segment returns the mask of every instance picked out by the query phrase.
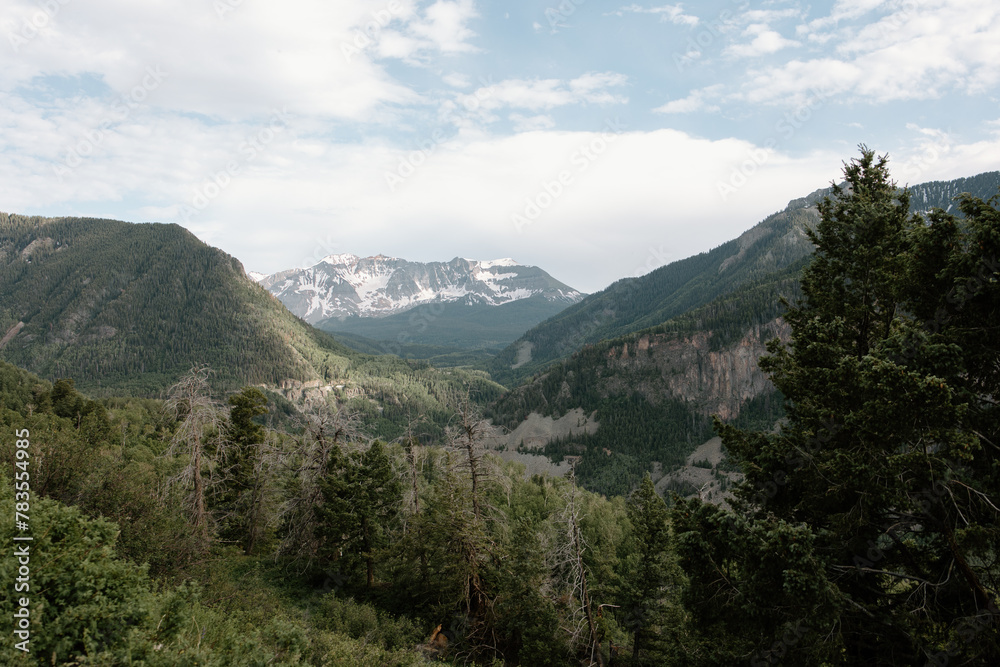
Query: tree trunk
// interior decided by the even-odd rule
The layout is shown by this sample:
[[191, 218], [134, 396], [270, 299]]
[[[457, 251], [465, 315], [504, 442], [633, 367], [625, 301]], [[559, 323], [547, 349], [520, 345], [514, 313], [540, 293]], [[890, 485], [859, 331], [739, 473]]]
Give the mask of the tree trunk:
[[197, 438], [193, 438], [192, 443], [192, 447], [194, 451], [194, 468], [193, 472], [194, 492], [195, 513], [194, 522], [196, 530], [203, 543], [207, 543], [208, 537], [205, 511], [203, 483], [201, 473], [201, 446], [200, 442]]

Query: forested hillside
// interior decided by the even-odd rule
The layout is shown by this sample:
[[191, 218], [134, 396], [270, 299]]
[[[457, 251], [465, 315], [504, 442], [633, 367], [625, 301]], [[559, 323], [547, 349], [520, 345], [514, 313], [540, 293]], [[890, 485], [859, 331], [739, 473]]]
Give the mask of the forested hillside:
[[812, 251], [804, 231], [816, 221], [815, 209], [806, 207], [787, 209], [771, 216], [741, 236], [708, 252], [669, 264], [639, 278], [626, 278], [572, 306], [528, 332], [494, 359], [489, 366], [492, 376], [504, 385], [512, 386], [558, 359], [569, 355], [584, 345], [625, 335], [658, 325], [689, 310], [703, 305], [752, 281], [763, 279], [801, 259]]
[[[525, 478], [520, 468], [496, 461], [481, 448], [488, 426], [463, 402], [446, 447], [427, 447], [414, 437], [393, 443], [369, 439], [350, 410], [314, 400], [304, 407], [292, 434], [263, 427], [276, 408], [257, 388], [248, 387], [216, 401], [208, 372], [192, 371], [170, 390], [166, 401], [119, 398], [92, 400], [76, 392], [70, 379], [51, 384], [0, 361], [0, 428], [23, 439], [2, 438], [0, 456], [5, 470], [23, 470], [16, 503], [31, 519], [17, 534], [32, 536], [27, 610], [28, 652], [21, 653], [8, 640], [0, 648], [0, 662], [6, 665], [300, 665], [394, 667], [440, 664], [570, 665], [596, 652], [606, 658], [627, 648], [656, 661], [668, 644], [656, 636], [676, 605], [656, 599], [657, 588], [677, 579], [666, 555], [650, 551], [666, 537], [665, 504], [647, 489], [630, 500], [595, 497], [563, 479]], [[9, 474], [0, 478], [0, 531], [11, 536], [16, 498]], [[12, 541], [0, 543], [0, 584], [10, 591], [18, 566]], [[0, 613], [10, 620], [21, 601], [3, 594]], [[637, 580], [643, 558], [653, 558], [655, 575]]]
[[351, 400], [379, 434], [395, 437], [414, 414], [426, 414], [437, 434], [454, 413], [447, 406], [469, 391], [478, 400], [497, 398], [500, 389], [480, 374], [461, 371], [438, 372], [427, 365], [359, 354], [291, 315], [273, 296], [246, 276], [238, 260], [203, 243], [178, 225], [136, 224], [107, 220], [64, 218], [28, 218], [0, 214], [0, 330], [6, 333], [0, 357], [47, 378], [73, 377], [81, 389], [97, 394], [158, 395], [194, 366], [210, 365], [215, 385], [220, 391], [254, 383], [276, 389], [318, 388]]
[[[490, 362], [489, 369], [493, 378], [507, 386], [515, 386], [555, 360], [569, 355], [584, 345], [631, 333], [654, 326], [733, 291], [742, 285], [769, 277], [809, 255], [814, 250], [805, 233], [819, 221], [815, 204], [831, 190], [823, 189], [789, 203], [783, 211], [773, 214], [737, 238], [707, 252], [669, 264], [639, 278], [626, 278], [590, 296], [529, 331]], [[954, 206], [953, 198], [963, 191], [985, 199], [991, 197], [1000, 186], [1000, 172], [988, 172], [977, 176], [945, 182], [934, 182], [912, 186], [911, 205], [914, 211], [936, 207], [947, 209]]]
[[488, 351], [491, 356], [504, 348], [530, 328], [564, 310], [569, 302], [548, 299], [540, 295], [499, 305], [473, 304], [458, 302], [420, 305], [404, 312], [380, 317], [367, 317], [333, 318], [320, 321], [316, 326], [335, 335], [341, 333], [355, 334], [378, 341], [384, 353], [401, 354], [404, 350], [416, 354], [416, 345]]
[[[601, 424], [596, 433], [550, 442], [543, 451], [557, 461], [568, 455], [579, 456], [578, 477], [586, 487], [603, 493], [626, 494], [657, 461], [665, 472], [679, 465], [692, 450], [712, 435], [711, 416], [743, 425], [768, 427], [783, 415], [781, 396], [755, 364], [770, 338], [787, 338], [788, 328], [780, 319], [784, 311], [783, 298], [794, 301], [799, 294], [799, 280], [813, 247], [808, 235], [819, 220], [817, 205], [833, 191], [827, 188], [791, 202], [785, 211], [771, 216], [739, 238], [709, 252], [671, 264], [641, 278], [622, 280], [536, 327], [490, 363], [495, 376], [507, 382], [535, 372], [535, 377], [505, 394], [488, 413], [500, 424], [512, 430], [532, 412], [557, 417], [579, 407]], [[955, 207], [951, 197], [970, 190], [988, 197], [1000, 189], [1000, 171], [969, 178], [924, 184], [911, 188], [911, 211]]]
[[779, 297], [793, 299], [799, 294], [798, 277], [804, 259], [768, 279], [755, 281], [688, 313], [635, 333], [586, 346], [527, 383], [508, 392], [490, 408], [490, 414], [498, 424], [512, 430], [532, 412], [558, 417], [578, 407], [588, 414], [597, 411], [598, 432], [549, 443], [544, 452], [558, 460], [567, 455], [582, 456], [576, 472], [581, 483], [592, 490], [612, 494], [627, 494], [656, 461], [667, 471], [678, 466], [694, 448], [712, 436], [712, 414], [744, 424], [771, 425], [783, 414], [781, 398], [756, 364], [769, 339], [787, 336], [787, 328], [780, 319], [784, 309]]

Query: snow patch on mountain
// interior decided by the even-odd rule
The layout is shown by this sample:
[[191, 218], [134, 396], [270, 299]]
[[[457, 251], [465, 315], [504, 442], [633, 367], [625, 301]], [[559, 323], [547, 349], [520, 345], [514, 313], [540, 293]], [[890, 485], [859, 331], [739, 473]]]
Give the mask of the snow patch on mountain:
[[[479, 263], [482, 269], [488, 269], [497, 266], [517, 266], [518, 264], [513, 258], [503, 258], [501, 259], [492, 260], [481, 262]], [[467, 260], [471, 262], [475, 260]]]
[[465, 301], [470, 304], [500, 305], [539, 295], [546, 300], [571, 304], [583, 298], [583, 294], [557, 281], [537, 267], [519, 265], [512, 257], [485, 261], [457, 258], [447, 262], [419, 263], [382, 255], [364, 258], [351, 254], [336, 254], [324, 258], [313, 267], [283, 271], [255, 279], [285, 304], [294, 314], [312, 323], [334, 317], [376, 317], [403, 311], [425, 303]]

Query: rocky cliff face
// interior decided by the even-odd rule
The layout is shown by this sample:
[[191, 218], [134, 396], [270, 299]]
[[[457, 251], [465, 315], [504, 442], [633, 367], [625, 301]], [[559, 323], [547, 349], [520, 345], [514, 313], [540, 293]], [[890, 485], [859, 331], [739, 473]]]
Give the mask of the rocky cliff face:
[[774, 338], [788, 341], [790, 329], [783, 319], [778, 318], [765, 324], [751, 327], [739, 341], [719, 349], [712, 349], [711, 332], [701, 331], [679, 337], [666, 334], [646, 334], [631, 342], [612, 347], [608, 350], [607, 372], [602, 389], [608, 394], [625, 394], [637, 390], [654, 403], [662, 396], [690, 401], [695, 409], [704, 414], [714, 414], [725, 420], [736, 418], [745, 401], [774, 390], [770, 380], [758, 367], [758, 360], [766, 351], [766, 342]]

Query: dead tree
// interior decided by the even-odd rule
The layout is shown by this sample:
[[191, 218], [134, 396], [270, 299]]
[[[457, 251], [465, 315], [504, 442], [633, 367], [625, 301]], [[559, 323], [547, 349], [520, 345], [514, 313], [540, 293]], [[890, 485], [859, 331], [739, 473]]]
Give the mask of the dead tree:
[[174, 414], [178, 423], [166, 455], [170, 456], [187, 455], [187, 463], [181, 471], [167, 482], [167, 490], [176, 485], [189, 487], [188, 504], [191, 523], [202, 548], [206, 547], [210, 539], [209, 518], [205, 503], [206, 483], [203, 473], [207, 470], [210, 476], [213, 463], [207, 437], [218, 436], [221, 418], [220, 405], [212, 398], [208, 378], [212, 372], [206, 365], [192, 367], [169, 391], [169, 396], [165, 404], [166, 409]]
[[562, 598], [570, 609], [570, 627], [566, 629], [570, 635], [571, 644], [575, 646], [585, 644], [589, 664], [603, 667], [605, 663], [601, 650], [598, 630], [590, 594], [587, 568], [584, 561], [587, 545], [580, 527], [582, 509], [579, 505], [575, 477], [571, 468], [569, 489], [565, 507], [558, 521], [564, 526], [563, 538], [554, 555], [554, 568], [564, 573], [564, 580], [569, 589]]

